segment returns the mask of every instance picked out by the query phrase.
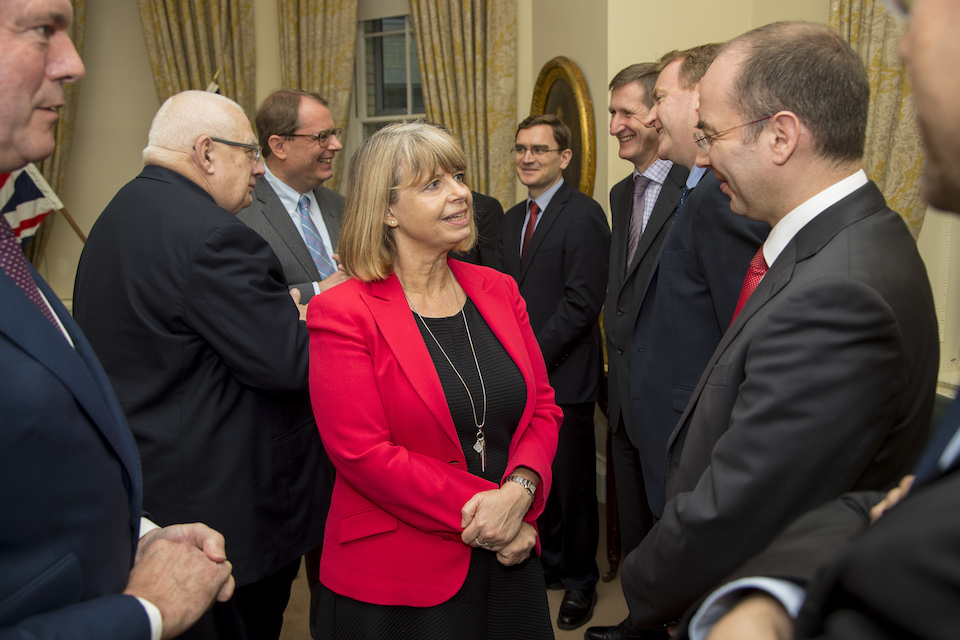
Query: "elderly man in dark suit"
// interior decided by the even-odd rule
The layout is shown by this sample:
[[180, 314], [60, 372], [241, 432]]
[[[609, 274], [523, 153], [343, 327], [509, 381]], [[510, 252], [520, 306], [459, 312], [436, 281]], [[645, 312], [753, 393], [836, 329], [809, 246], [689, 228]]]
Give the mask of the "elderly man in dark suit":
[[552, 386], [564, 415], [553, 473], [556, 480], [543, 514], [538, 520], [542, 546], [542, 564], [549, 584], [559, 582], [566, 591], [556, 622], [561, 629], [575, 629], [592, 617], [599, 571], [595, 558], [598, 542], [598, 517], [593, 416], [601, 379], [598, 317], [606, 287], [610, 231], [601, 205], [563, 181], [562, 172], [571, 159], [570, 129], [554, 114], [527, 117], [518, 127], [515, 152], [517, 175], [529, 192], [529, 198], [508, 210], [501, 227], [496, 252], [498, 268], [516, 279], [526, 303], [532, 327], [542, 351]]
[[[4, 638], [75, 638], [81, 640], [141, 640], [174, 637], [194, 622], [216, 598], [228, 600], [234, 587], [221, 535], [200, 524], [159, 528], [141, 517], [142, 482], [137, 448], [106, 375], [83, 334], [52, 290], [27, 263], [5, 217], [0, 215], [0, 454], [0, 486], [5, 520], [0, 530], [0, 635]], [[54, 150], [53, 128], [63, 99], [63, 84], [81, 79], [85, 69], [66, 32], [73, 13], [67, 0], [0, 0], [0, 79], [5, 91], [0, 103], [0, 172], [10, 172], [49, 156]]]
[[257, 178], [252, 203], [237, 214], [238, 218], [256, 231], [269, 243], [279, 259], [289, 287], [300, 291], [300, 301], [305, 304], [314, 295], [344, 281], [348, 277], [337, 266], [335, 256], [343, 207], [343, 197], [321, 185], [333, 175], [332, 162], [342, 146], [338, 138], [341, 130], [336, 128], [326, 100], [316, 93], [298, 90], [282, 89], [268, 96], [261, 105], [256, 116], [257, 133], [263, 150], [264, 175]]
[[624, 564], [623, 585], [634, 626], [662, 630], [724, 576], [762, 548], [802, 512], [852, 489], [884, 489], [894, 485], [917, 457], [928, 430], [938, 363], [938, 330], [925, 270], [909, 231], [861, 169], [869, 95], [866, 72], [857, 54], [830, 28], [807, 23], [780, 23], [759, 28], [729, 43], [700, 82], [698, 164], [712, 169], [737, 214], [768, 222], [773, 229], [750, 265], [731, 325], [718, 346], [667, 446], [666, 503], [662, 517]]
[[75, 313], [106, 369], [134, 431], [143, 461], [145, 506], [159, 523], [170, 524], [201, 518], [219, 528], [227, 538], [238, 586], [231, 602], [220, 603], [189, 632], [195, 638], [276, 638], [301, 554], [321, 543], [331, 479], [307, 395], [307, 330], [287, 288], [278, 260], [266, 242], [233, 215], [250, 202], [255, 180], [263, 171], [250, 123], [236, 102], [215, 94], [190, 90], [167, 99], [153, 119], [141, 174], [121, 189], [95, 223], [80, 260], [75, 291]]
[[[942, 640], [955, 638], [960, 624], [960, 555], [956, 541], [960, 538], [960, 434], [960, 402], [955, 401], [945, 412], [916, 469], [916, 479], [909, 477], [887, 494], [864, 492], [848, 494], [800, 518], [764, 551], [731, 576], [740, 580], [727, 585], [710, 598], [691, 626], [691, 637], [702, 638], [711, 629], [709, 640], [770, 638], [774, 637], [899, 639], [909, 637]], [[928, 156], [922, 177], [924, 196], [932, 206], [955, 213], [960, 212], [960, 137], [943, 134], [960, 128], [960, 93], [954, 61], [960, 53], [960, 0], [921, 0], [912, 5], [910, 26], [899, 48], [909, 67], [921, 134]], [[773, 582], [757, 576], [773, 576], [787, 580]], [[721, 613], [733, 607], [730, 614], [716, 621]]]

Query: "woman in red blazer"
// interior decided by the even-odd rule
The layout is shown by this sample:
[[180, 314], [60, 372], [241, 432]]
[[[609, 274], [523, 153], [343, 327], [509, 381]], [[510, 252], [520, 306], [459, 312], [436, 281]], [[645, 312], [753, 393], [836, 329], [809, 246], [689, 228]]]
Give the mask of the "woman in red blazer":
[[320, 638], [553, 638], [536, 544], [535, 524], [548, 494], [561, 414], [549, 385], [543, 360], [515, 282], [497, 271], [446, 259], [449, 249], [468, 250], [476, 236], [470, 192], [463, 180], [465, 160], [458, 142], [443, 128], [422, 122], [391, 125], [374, 134], [352, 158], [338, 254], [352, 279], [312, 299], [309, 308], [311, 397], [323, 443], [337, 471], [320, 564], [321, 598], [317, 625]]

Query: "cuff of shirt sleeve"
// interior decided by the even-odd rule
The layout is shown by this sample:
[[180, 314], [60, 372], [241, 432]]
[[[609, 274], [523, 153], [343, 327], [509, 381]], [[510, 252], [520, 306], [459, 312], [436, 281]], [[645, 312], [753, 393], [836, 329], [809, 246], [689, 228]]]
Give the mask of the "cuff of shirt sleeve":
[[138, 538], [141, 538], [152, 530], [161, 528], [146, 517], [141, 517], [140, 522], [139, 533]]
[[747, 577], [730, 582], [710, 594], [694, 615], [689, 626], [689, 636], [691, 640], [704, 640], [717, 622], [737, 604], [745, 590], [757, 590], [765, 592], [778, 600], [792, 618], [796, 618], [804, 602], [806, 593], [803, 588], [790, 581], [763, 577]]
[[319, 295], [320, 293], [319, 282], [315, 281], [312, 283], [314, 291], [314, 295]]
[[162, 617], [159, 609], [154, 604], [139, 596], [135, 596], [144, 608], [147, 614], [149, 620], [151, 632], [151, 640], [160, 640], [162, 633]]

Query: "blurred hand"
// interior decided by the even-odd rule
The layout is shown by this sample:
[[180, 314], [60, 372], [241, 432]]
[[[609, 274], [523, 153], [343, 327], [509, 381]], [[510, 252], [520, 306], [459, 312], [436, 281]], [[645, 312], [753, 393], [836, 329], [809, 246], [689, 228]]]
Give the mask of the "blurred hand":
[[763, 592], [753, 592], [747, 596], [729, 612], [719, 620], [708, 635], [706, 640], [793, 640], [793, 620], [777, 599]]
[[875, 523], [885, 512], [894, 506], [901, 500], [908, 495], [912, 487], [915, 477], [914, 475], [908, 475], [903, 477], [899, 485], [888, 492], [884, 499], [875, 505], [870, 511], [870, 518], [871, 524]]
[[224, 540], [221, 534], [202, 524], [176, 525], [151, 531], [140, 539], [133, 568], [130, 573], [124, 593], [146, 599], [159, 608], [163, 622], [163, 638], [175, 637], [190, 627], [216, 601], [226, 601], [232, 597], [235, 585], [232, 575], [232, 565], [226, 558]]
[[350, 277], [341, 266], [337, 271], [321, 281], [318, 284], [319, 293], [322, 293], [350, 279]]
[[289, 292], [294, 302], [298, 309], [299, 313], [299, 319], [302, 321], [306, 321], [307, 305], [303, 304], [300, 304], [301, 296], [300, 290], [296, 288], [292, 288]]

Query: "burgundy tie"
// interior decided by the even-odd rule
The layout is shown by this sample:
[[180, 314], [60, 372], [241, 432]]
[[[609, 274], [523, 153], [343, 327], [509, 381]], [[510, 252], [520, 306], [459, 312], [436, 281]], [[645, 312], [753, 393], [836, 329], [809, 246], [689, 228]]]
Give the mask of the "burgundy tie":
[[521, 253], [521, 262], [523, 261], [526, 252], [531, 240], [535, 227], [538, 214], [540, 210], [538, 205], [535, 201], [530, 203], [530, 213], [522, 244]]
[[59, 326], [46, 302], [42, 298], [39, 290], [31, 274], [24, 256], [5, 217], [0, 214], [0, 269], [16, 283], [48, 319], [59, 331]]
[[738, 315], [764, 276], [768, 269], [763, 253], [763, 246], [761, 245], [751, 262], [745, 278], [737, 304], [731, 322], [731, 326]]

